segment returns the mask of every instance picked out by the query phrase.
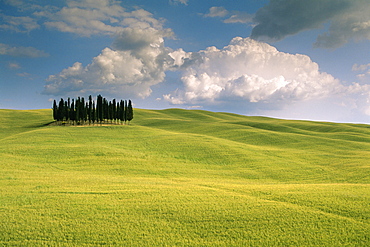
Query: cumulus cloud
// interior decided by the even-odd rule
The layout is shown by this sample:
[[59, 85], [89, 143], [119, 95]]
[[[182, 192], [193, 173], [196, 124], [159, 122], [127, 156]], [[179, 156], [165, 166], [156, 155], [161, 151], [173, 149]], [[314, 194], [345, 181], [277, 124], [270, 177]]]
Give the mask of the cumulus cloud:
[[132, 50], [133, 52], [145, 50], [146, 48], [156, 46], [163, 46], [164, 38], [166, 37], [170, 37], [173, 35], [172, 31], [168, 29], [166, 30], [157, 30], [153, 28], [146, 28], [142, 29], [138, 28], [126, 28], [121, 32], [120, 32], [113, 43], [113, 47], [119, 50]]
[[90, 36], [96, 34], [110, 35], [115, 38], [110, 48], [106, 47], [97, 57], [92, 59], [91, 63], [85, 66], [78, 62], [57, 74], [49, 76], [43, 93], [52, 95], [83, 94], [103, 92], [112, 95], [145, 98], [152, 93], [151, 87], [163, 81], [165, 77], [165, 71], [174, 65], [174, 59], [168, 54], [173, 51], [164, 46], [164, 39], [173, 37], [173, 30], [163, 28], [163, 20], [154, 18], [151, 13], [142, 9], [136, 9], [129, 12], [120, 6], [118, 2], [112, 0], [96, 1], [89, 1], [69, 1], [68, 6], [57, 12], [53, 20], [48, 25], [62, 31], [76, 33], [85, 36]]
[[177, 63], [182, 60], [183, 75], [181, 79], [184, 85], [184, 89], [179, 89], [170, 94], [164, 95], [164, 99], [173, 104], [183, 104], [196, 105], [201, 104], [210, 105], [222, 102], [246, 102], [264, 104], [273, 104], [278, 108], [293, 102], [324, 98], [332, 95], [369, 93], [370, 89], [368, 85], [362, 86], [356, 83], [348, 87], [343, 85], [331, 75], [320, 71], [318, 64], [312, 61], [308, 56], [299, 54], [291, 54], [280, 52], [275, 48], [265, 43], [259, 42], [249, 38], [235, 37], [229, 45], [221, 49], [210, 47], [196, 55], [192, 54], [184, 54], [191, 63], [185, 59], [176, 58]]
[[253, 28], [251, 38], [262, 40], [266, 39], [275, 40], [280, 40], [289, 35], [292, 35], [305, 30], [320, 28], [325, 23], [330, 22], [330, 26], [328, 31], [318, 36], [315, 47], [333, 48], [338, 47], [353, 39], [356, 40], [370, 39], [370, 17], [368, 13], [370, 12], [370, 5], [368, 0], [312, 0], [308, 1], [304, 0], [288, 1], [274, 0], [270, 0], [269, 4], [258, 10], [254, 17], [254, 21], [257, 25]]
[[78, 62], [58, 74], [49, 76], [48, 81], [43, 93], [55, 95], [74, 94], [83, 94], [104, 92], [113, 95], [136, 97], [144, 98], [150, 95], [152, 91], [150, 87], [163, 81], [165, 77], [165, 71], [173, 64], [174, 60], [168, 55], [170, 51], [164, 45], [164, 39], [165, 35], [170, 35], [164, 30], [159, 30], [152, 28], [144, 29], [146, 30], [126, 28], [116, 39], [111, 48], [105, 48], [100, 55], [94, 58], [91, 63], [85, 66]]
[[45, 57], [49, 56], [49, 54], [43, 51], [37, 49], [33, 47], [27, 47], [17, 46], [19, 47], [14, 46], [10, 46], [6, 44], [0, 43], [0, 55], [7, 55], [17, 57], [29, 57], [33, 58], [40, 57]]

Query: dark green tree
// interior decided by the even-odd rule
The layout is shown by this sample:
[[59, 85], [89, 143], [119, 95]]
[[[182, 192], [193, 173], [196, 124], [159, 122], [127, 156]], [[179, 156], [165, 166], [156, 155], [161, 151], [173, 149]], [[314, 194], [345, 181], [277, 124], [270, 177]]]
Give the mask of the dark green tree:
[[80, 120], [82, 123], [83, 125], [86, 117], [85, 114], [86, 114], [85, 107], [85, 102], [84, 97], [81, 97], [80, 108]]
[[58, 119], [58, 107], [55, 99], [53, 102], [53, 119], [57, 121]]
[[84, 122], [87, 122], [88, 120], [88, 110], [89, 106], [88, 102], [85, 103], [84, 112]]
[[128, 101], [124, 100], [116, 101], [116, 99], [109, 101], [105, 98], [100, 95], [97, 96], [96, 105], [93, 100], [91, 94], [87, 102], [83, 97], [79, 97], [76, 99], [71, 99], [69, 98], [65, 101], [62, 97], [58, 105], [56, 100], [53, 101], [53, 119], [59, 122], [67, 121], [72, 124], [84, 124], [89, 120], [89, 124], [97, 122], [101, 123], [107, 121], [118, 123], [125, 123], [128, 121], [130, 122], [133, 118], [133, 109], [131, 100]]
[[65, 114], [64, 99], [63, 101], [62, 97], [59, 103], [58, 110], [58, 121], [63, 121]]
[[116, 118], [118, 122], [121, 120], [120, 117], [120, 111], [121, 113], [120, 106], [120, 102], [117, 101], [116, 110]]
[[93, 124], [93, 126], [96, 120], [96, 115], [95, 102], [93, 102], [92, 107], [91, 120]]
[[92, 101], [92, 97], [90, 94], [89, 99], [88, 114], [89, 124], [91, 124], [92, 118], [92, 107], [93, 103]]
[[122, 124], [125, 122], [125, 104], [123, 100], [120, 101], [120, 107], [119, 105], [120, 111], [119, 109], [120, 114], [119, 112], [120, 116], [120, 120]]
[[71, 118], [70, 114], [71, 114], [70, 110], [71, 106], [70, 98], [68, 97], [67, 101], [67, 105], [66, 116], [68, 121], [70, 121], [70, 116]]
[[134, 117], [132, 103], [130, 99], [128, 102], [127, 110], [126, 119], [126, 120], [130, 122], [133, 118]]
[[68, 123], [69, 118], [69, 114], [68, 103], [66, 100], [64, 103], [64, 118]]
[[97, 114], [97, 120], [101, 123], [103, 120], [103, 97], [100, 95], [98, 95], [97, 98], [97, 104], [96, 108]]
[[110, 117], [107, 117], [110, 115], [108, 115], [109, 113], [108, 102], [106, 98], [103, 98], [103, 119], [106, 120]]
[[126, 124], [127, 118], [127, 100], [125, 100], [124, 103], [124, 120]]
[[85, 103], [85, 121], [88, 122], [89, 122], [90, 115], [89, 110], [89, 103], [87, 100]]
[[112, 101], [112, 118], [115, 122], [117, 118], [116, 105], [116, 101], [114, 98]]
[[72, 101], [70, 111], [70, 119], [72, 122], [74, 124], [76, 120], [75, 104], [74, 99], [72, 99]]
[[81, 105], [81, 100], [79, 96], [76, 100], [75, 109], [76, 107], [76, 116], [75, 118], [76, 124], [79, 124], [81, 119], [81, 108], [80, 103]]
[[108, 118], [106, 119], [112, 120], [112, 114], [111, 109], [112, 111], [112, 104], [110, 100], [108, 103], [108, 112], [107, 116]]

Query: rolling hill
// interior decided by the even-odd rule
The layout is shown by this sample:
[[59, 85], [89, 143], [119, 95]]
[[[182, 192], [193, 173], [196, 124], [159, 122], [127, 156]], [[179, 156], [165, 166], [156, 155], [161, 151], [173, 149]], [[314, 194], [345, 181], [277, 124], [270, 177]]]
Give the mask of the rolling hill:
[[113, 245], [124, 246], [347, 246], [370, 246], [370, 125], [364, 125], [286, 120], [193, 110], [168, 109], [159, 111], [135, 109], [134, 119], [130, 125], [86, 126], [51, 126], [51, 110], [32, 110], [26, 111], [0, 110], [0, 245], [9, 246], [34, 245], [83, 246]]

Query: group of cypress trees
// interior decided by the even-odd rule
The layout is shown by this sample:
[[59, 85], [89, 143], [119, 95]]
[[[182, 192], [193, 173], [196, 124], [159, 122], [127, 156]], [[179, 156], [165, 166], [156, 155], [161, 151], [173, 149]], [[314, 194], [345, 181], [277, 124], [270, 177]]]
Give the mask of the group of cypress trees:
[[133, 111], [132, 104], [131, 100], [120, 100], [119, 102], [114, 99], [108, 102], [108, 100], [100, 95], [97, 96], [96, 103], [93, 100], [91, 94], [87, 102], [83, 97], [79, 97], [76, 99], [72, 99], [64, 100], [63, 98], [59, 101], [58, 105], [55, 99], [53, 105], [53, 119], [60, 123], [67, 122], [74, 124], [81, 125], [86, 124], [105, 123], [109, 121], [113, 124], [113, 121], [118, 124], [119, 123], [124, 124], [122, 123], [130, 122], [133, 118]]

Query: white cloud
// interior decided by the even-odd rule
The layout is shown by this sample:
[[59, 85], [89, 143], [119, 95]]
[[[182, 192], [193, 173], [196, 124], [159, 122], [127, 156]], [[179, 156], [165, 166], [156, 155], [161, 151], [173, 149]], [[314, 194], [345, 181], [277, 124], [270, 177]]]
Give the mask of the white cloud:
[[357, 65], [359, 64], [354, 64], [352, 68], [352, 71], [364, 71], [368, 69], [370, 69], [370, 62], [369, 64]]
[[44, 23], [47, 27], [56, 29], [63, 32], [69, 32], [84, 36], [90, 36], [96, 34], [113, 34], [118, 31], [123, 30], [121, 26], [117, 24], [126, 13], [124, 9], [115, 1], [104, 0], [98, 1], [90, 1], [86, 0], [84, 1], [67, 1], [67, 6], [56, 12], [44, 11], [36, 12], [35, 15], [41, 17], [46, 17], [48, 21]]
[[13, 47], [6, 44], [0, 43], [0, 55], [7, 55], [17, 57], [29, 57], [33, 58], [38, 57], [46, 57], [50, 55], [45, 52], [32, 47], [21, 47], [23, 46]]
[[320, 72], [317, 64], [311, 61], [308, 56], [298, 54], [294, 55], [277, 51], [277, 49], [265, 43], [258, 42], [248, 38], [245, 39], [237, 37], [232, 40], [229, 45], [220, 50], [215, 47], [210, 47], [203, 51], [199, 52], [200, 57], [193, 61], [193, 65], [187, 67], [182, 78], [186, 90], [176, 96], [172, 95], [173, 99], [178, 98], [185, 102], [194, 103], [201, 101], [213, 102], [225, 98], [238, 98], [254, 102], [264, 101], [266, 102], [279, 100], [284, 101], [304, 100], [314, 97], [324, 96], [332, 92], [339, 85], [339, 81], [334, 78], [330, 75]]
[[354, 64], [352, 68], [352, 71], [357, 71], [361, 73], [357, 75], [357, 78], [361, 80], [362, 81], [368, 78], [369, 75], [370, 77], [370, 64], [361, 64], [363, 65]]
[[29, 73], [25, 72], [21, 73], [17, 73], [18, 76], [26, 78], [32, 80], [36, 78], [35, 76]]
[[246, 12], [238, 11], [229, 11], [227, 10], [223, 7], [217, 7], [215, 6], [210, 8], [208, 13], [203, 15], [205, 17], [211, 17], [228, 18], [223, 20], [224, 23], [244, 23], [248, 24], [252, 23], [253, 19], [253, 15], [250, 14]]
[[138, 9], [128, 12], [119, 6], [119, 2], [111, 0], [100, 1], [87, 0], [83, 1], [68, 1], [68, 6], [59, 11], [53, 21], [47, 24], [62, 31], [76, 33], [86, 36], [96, 34], [113, 35], [114, 39], [111, 48], [106, 48], [86, 66], [78, 62], [57, 74], [49, 76], [43, 93], [57, 95], [97, 93], [102, 92], [112, 95], [123, 95], [144, 98], [149, 96], [152, 92], [151, 87], [163, 81], [165, 77], [165, 71], [173, 66], [174, 59], [168, 54], [172, 51], [164, 46], [164, 39], [173, 36], [172, 29], [163, 29], [163, 20], [154, 19], [152, 14], [142, 9]]
[[[249, 38], [241, 38], [237, 37], [232, 40], [229, 45], [220, 50], [215, 47], [209, 47], [205, 50], [199, 52], [197, 56], [192, 55], [193, 61], [183, 68], [183, 75], [181, 79], [184, 85], [184, 89], [179, 89], [173, 93], [164, 95], [164, 99], [173, 104], [187, 104], [191, 105], [198, 104], [210, 105], [225, 102], [243, 102], [258, 103], [260, 107], [273, 105], [277, 108], [281, 108], [290, 103], [324, 98], [334, 95], [351, 95], [355, 98], [359, 96], [367, 98], [370, 91], [370, 86], [355, 83], [347, 87], [343, 85], [331, 75], [320, 71], [318, 64], [312, 61], [308, 56], [299, 54], [291, 54], [280, 52], [275, 48], [265, 43], [259, 42]], [[177, 56], [176, 61], [181, 61]]]
[[173, 65], [173, 59], [167, 54], [171, 51], [164, 47], [164, 35], [170, 35], [164, 30], [157, 30], [153, 28], [149, 28], [144, 30], [138, 29], [126, 28], [116, 39], [113, 45], [113, 49], [109, 48], [105, 48], [99, 56], [95, 57], [91, 63], [85, 67], [80, 63], [77, 62], [72, 66], [64, 70], [58, 74], [49, 76], [48, 83], [45, 87], [44, 94], [62, 95], [67, 94], [82, 94], [104, 92], [113, 95], [121, 95], [144, 98], [150, 95], [152, 91], [150, 87], [163, 81], [165, 77], [165, 72], [169, 67]]
[[35, 1], [23, 0], [4, 0], [5, 3], [12, 6], [17, 8], [19, 11], [23, 12], [30, 11], [39, 10], [47, 8], [54, 8], [50, 6], [42, 6], [32, 3]]
[[250, 14], [245, 12], [238, 11], [234, 11], [232, 15], [227, 19], [226, 19], [222, 22], [227, 23], [245, 23], [249, 24], [253, 22], [253, 15]]
[[293, 35], [302, 31], [319, 28], [325, 23], [331, 23], [328, 31], [318, 36], [315, 47], [332, 48], [338, 47], [352, 40], [358, 41], [366, 39], [370, 40], [370, 5], [368, 0], [312, 0], [308, 1], [304, 0], [288, 1], [270, 0], [269, 4], [258, 10], [254, 18], [254, 20], [257, 24], [252, 31], [251, 37], [256, 39], [263, 40], [265, 39], [280, 40], [289, 35]]
[[[42, 6], [34, 4], [21, 0], [7, 0], [6, 3], [17, 8], [19, 12], [28, 12], [28, 16], [9, 16], [0, 14], [0, 19], [3, 19], [0, 29], [11, 30], [17, 32], [29, 32], [40, 27], [39, 23], [51, 29], [55, 29], [62, 32], [74, 33], [76, 35], [89, 37], [93, 35], [114, 35], [121, 32], [127, 27], [144, 29], [150, 27], [158, 29], [162, 29], [163, 23], [163, 19], [155, 19], [150, 12], [144, 10], [136, 7], [130, 11], [122, 7], [120, 1], [112, 0], [66, 0], [66, 6], [59, 8], [55, 6], [47, 5]], [[187, 1], [181, 1], [183, 4]]]
[[163, 20], [158, 20], [152, 17], [152, 14], [142, 9], [136, 9], [132, 11], [128, 11], [120, 6], [120, 2], [113, 0], [85, 0], [81, 1], [67, 1], [67, 5], [57, 11], [52, 11], [48, 10], [36, 12], [34, 14], [35, 16], [47, 18], [44, 24], [49, 28], [56, 29], [62, 32], [67, 32], [76, 34], [80, 36], [103, 35], [113, 35], [124, 31], [127, 27], [144, 29], [150, 27], [161, 29], [163, 25]]
[[188, 5], [188, 0], [169, 0], [169, 3], [172, 4], [176, 4], [180, 3], [181, 4]]
[[223, 7], [218, 7], [214, 6], [209, 9], [209, 13], [208, 13], [203, 16], [208, 17], [225, 17], [229, 12]]
[[40, 28], [40, 26], [35, 19], [32, 18], [28, 16], [21, 17], [15, 16], [9, 16], [1, 14], [0, 13], [0, 17], [2, 20], [2, 24], [0, 24], [0, 29], [13, 31], [19, 33], [28, 33], [33, 30], [36, 29]]
[[[196, 59], [193, 58], [193, 54], [198, 54], [196, 53], [189, 53], [180, 48], [180, 49], [177, 50], [169, 53], [169, 55], [173, 60], [173, 64], [172, 68], [175, 69], [177, 69], [181, 67], [183, 68], [191, 64], [192, 62], [196, 60]], [[190, 61], [190, 64], [189, 63]]]
[[171, 30], [157, 30], [153, 28], [149, 27], [144, 29], [134, 28], [126, 28], [118, 35], [113, 43], [113, 47], [119, 50], [130, 50], [134, 52], [142, 51], [144, 49], [156, 46], [163, 46], [164, 38], [166, 37], [170, 37], [173, 35]]

